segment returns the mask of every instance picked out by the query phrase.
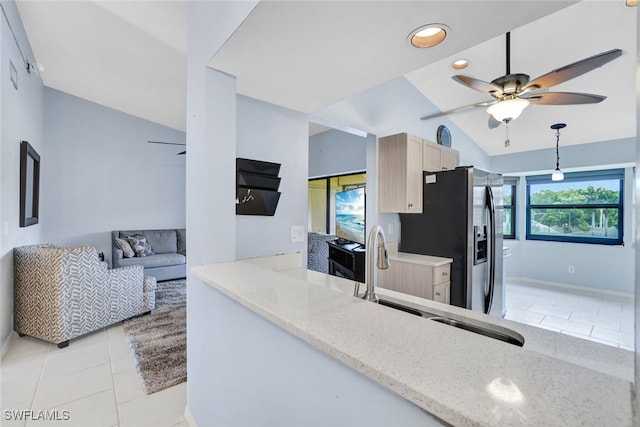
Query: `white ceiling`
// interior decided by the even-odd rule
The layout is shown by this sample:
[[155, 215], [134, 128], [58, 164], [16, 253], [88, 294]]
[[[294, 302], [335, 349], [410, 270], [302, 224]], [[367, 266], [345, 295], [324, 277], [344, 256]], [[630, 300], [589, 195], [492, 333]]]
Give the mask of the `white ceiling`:
[[[623, 55], [602, 67], [552, 88], [549, 91], [581, 92], [604, 95], [608, 98], [599, 104], [564, 106], [530, 106], [509, 126], [510, 147], [504, 148], [506, 130], [504, 125], [492, 130], [488, 129], [486, 107], [450, 115], [451, 120], [490, 155], [503, 154], [551, 147], [555, 146], [555, 132], [548, 127], [561, 121], [568, 125], [561, 132], [560, 144], [568, 145], [633, 137], [636, 132], [635, 96], [636, 46], [636, 10], [625, 6], [623, 1], [587, 1], [570, 6], [551, 15], [511, 31], [511, 72], [529, 74], [531, 79], [568, 64], [614, 48], [623, 49]], [[474, 91], [449, 78], [458, 73], [489, 81], [505, 74], [505, 36], [500, 36], [451, 56], [407, 75], [408, 80], [426, 96], [439, 110], [418, 112], [420, 116], [492, 99], [490, 95]], [[452, 61], [463, 56], [472, 64], [462, 72], [451, 68]]]
[[[308, 113], [430, 64], [499, 34], [566, 6], [569, 2], [553, 1], [517, 1], [518, 7], [505, 7], [509, 2], [407, 1], [261, 1], [209, 63], [211, 67], [237, 77], [237, 88], [239, 93], [299, 111]], [[449, 28], [446, 43], [431, 49], [415, 49], [405, 40], [412, 30], [429, 23], [445, 23]]]
[[84, 1], [18, 1], [17, 6], [37, 61], [44, 67], [41, 75], [46, 86], [176, 129], [186, 130], [186, 30], [187, 14], [186, 1]]
[[[569, 125], [563, 132], [562, 145], [635, 136], [634, 74], [635, 70], [635, 10], [624, 7], [624, 0], [590, 1], [571, 6], [571, 1], [459, 1], [262, 1], [211, 61], [211, 66], [236, 76], [239, 93], [300, 111], [311, 112], [404, 74], [437, 108], [448, 109], [488, 98], [453, 81], [449, 62], [461, 52], [473, 62], [465, 74], [487, 81], [504, 74], [504, 33], [512, 30], [512, 71], [530, 74], [532, 78], [570, 62], [616, 47], [625, 51], [623, 56], [602, 68], [553, 89], [595, 93], [610, 96], [604, 103], [582, 107], [531, 106], [511, 126], [511, 152], [545, 147], [556, 142], [547, 126], [561, 120]], [[45, 69], [42, 74], [45, 85], [177, 129], [185, 130], [186, 64], [186, 1], [22, 1], [18, 0], [18, 7], [37, 60]], [[450, 116], [456, 125], [491, 154], [503, 153], [504, 129], [486, 130], [486, 113], [476, 111]], [[432, 21], [450, 26], [445, 43], [433, 49], [419, 50], [409, 47], [405, 39], [411, 30]], [[434, 111], [416, 111], [416, 119]]]

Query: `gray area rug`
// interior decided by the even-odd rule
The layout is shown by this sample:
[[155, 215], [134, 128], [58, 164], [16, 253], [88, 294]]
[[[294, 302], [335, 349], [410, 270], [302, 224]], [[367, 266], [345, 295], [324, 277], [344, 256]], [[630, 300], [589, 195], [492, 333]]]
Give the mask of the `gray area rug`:
[[156, 292], [156, 308], [148, 315], [126, 320], [123, 323], [130, 347], [136, 361], [137, 370], [146, 394], [150, 394], [186, 381], [186, 280], [177, 280], [158, 283], [158, 288]]

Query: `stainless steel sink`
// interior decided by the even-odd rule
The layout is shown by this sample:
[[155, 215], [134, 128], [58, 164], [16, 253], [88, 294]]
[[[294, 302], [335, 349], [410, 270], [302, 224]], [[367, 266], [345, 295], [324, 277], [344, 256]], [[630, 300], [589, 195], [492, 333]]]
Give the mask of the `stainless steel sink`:
[[414, 315], [423, 317], [428, 318], [438, 316], [438, 315], [406, 306], [401, 304], [396, 303], [391, 301], [380, 299], [377, 304], [392, 308], [409, 313]]
[[477, 325], [441, 316], [431, 317], [428, 319], [431, 320], [458, 328], [479, 334], [488, 337], [522, 347], [524, 344], [524, 337], [514, 331], [510, 331], [510, 333], [505, 333], [485, 328]]
[[381, 305], [389, 307], [444, 324], [495, 339], [508, 343], [522, 347], [524, 344], [524, 337], [514, 331], [509, 330], [505, 328], [500, 328], [504, 331], [497, 331], [480, 325], [481, 322], [469, 321], [463, 321], [454, 319], [440, 315], [410, 307], [388, 300], [381, 299], [377, 302]]

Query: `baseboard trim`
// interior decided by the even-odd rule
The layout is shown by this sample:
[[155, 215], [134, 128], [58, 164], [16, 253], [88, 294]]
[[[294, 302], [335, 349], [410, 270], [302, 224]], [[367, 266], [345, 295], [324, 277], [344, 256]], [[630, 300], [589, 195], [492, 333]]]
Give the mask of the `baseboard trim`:
[[11, 344], [14, 339], [18, 336], [16, 332], [15, 331], [11, 331], [11, 332], [7, 338], [2, 344], [1, 350], [0, 353], [0, 359], [4, 358], [4, 357], [8, 351]]
[[186, 405], [184, 415], [185, 420], [188, 426], [193, 427], [197, 427], [197, 425], [191, 413], [188, 405]]
[[601, 296], [605, 295], [631, 299], [632, 301], [635, 295], [622, 292], [599, 289], [589, 288], [565, 283], [546, 281], [520, 277], [507, 277], [504, 281], [509, 283], [520, 284], [540, 287], [545, 288], [558, 288], [568, 290], [579, 291]]

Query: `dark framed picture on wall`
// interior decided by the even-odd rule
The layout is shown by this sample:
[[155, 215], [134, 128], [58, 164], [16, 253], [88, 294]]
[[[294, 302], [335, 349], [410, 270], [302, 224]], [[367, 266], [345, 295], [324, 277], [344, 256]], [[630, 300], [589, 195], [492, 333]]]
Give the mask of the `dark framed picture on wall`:
[[40, 157], [33, 147], [26, 141], [21, 141], [20, 150], [20, 215], [19, 222], [20, 227], [26, 227], [38, 223], [39, 211], [39, 186], [40, 164]]

